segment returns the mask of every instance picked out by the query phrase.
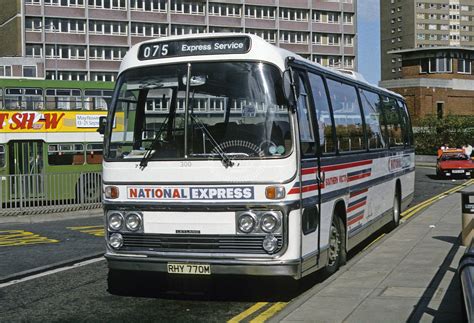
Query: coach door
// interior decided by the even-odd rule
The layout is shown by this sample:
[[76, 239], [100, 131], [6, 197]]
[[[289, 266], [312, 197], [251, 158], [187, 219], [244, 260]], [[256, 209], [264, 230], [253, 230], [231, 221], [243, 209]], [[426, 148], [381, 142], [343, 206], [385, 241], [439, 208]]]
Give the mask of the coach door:
[[8, 145], [9, 151], [9, 169], [11, 181], [10, 182], [10, 191], [13, 199], [30, 199], [42, 196], [44, 192], [44, 178], [43, 169], [44, 165], [43, 160], [43, 141], [10, 141]]
[[320, 249], [320, 207], [321, 181], [319, 171], [320, 162], [317, 149], [318, 145], [318, 135], [315, 112], [313, 106], [311, 90], [306, 73], [299, 72], [295, 78], [299, 85], [295, 87], [298, 92], [297, 100], [297, 114], [299, 133], [301, 164], [300, 181], [300, 194], [302, 201], [301, 205], [302, 219], [302, 251], [303, 263], [302, 270], [304, 275], [316, 269], [318, 264], [318, 256]]

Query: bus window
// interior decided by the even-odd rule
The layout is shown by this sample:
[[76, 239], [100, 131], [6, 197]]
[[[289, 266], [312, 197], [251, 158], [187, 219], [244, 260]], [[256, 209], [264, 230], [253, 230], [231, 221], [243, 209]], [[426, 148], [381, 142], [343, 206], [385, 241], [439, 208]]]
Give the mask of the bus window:
[[0, 110], [3, 110], [4, 109], [3, 102], [3, 89], [0, 88]]
[[401, 119], [401, 123], [404, 141], [405, 146], [411, 146], [413, 143], [413, 135], [411, 129], [412, 129], [410, 120], [407, 108], [403, 101], [399, 100], [397, 100], [397, 102]]
[[309, 107], [308, 95], [304, 83], [300, 75], [299, 83], [301, 83], [299, 87], [300, 91], [298, 99], [297, 108], [299, 126], [301, 150], [303, 155], [310, 155], [315, 154], [315, 138], [312, 123], [312, 118], [311, 113]]
[[49, 165], [84, 165], [84, 148], [83, 144], [52, 144], [48, 146], [48, 161]]
[[100, 164], [102, 163], [103, 151], [103, 144], [99, 143], [95, 143], [91, 144], [87, 144], [86, 147], [86, 163], [89, 164]]
[[5, 166], [5, 147], [4, 145], [0, 145], [0, 168], [6, 167]]
[[333, 133], [333, 125], [324, 83], [321, 76], [312, 73], [308, 73], [312, 91], [312, 93], [316, 110], [316, 116], [318, 124], [320, 149], [321, 149], [322, 153], [328, 153], [335, 152], [335, 147]]
[[5, 91], [5, 108], [11, 110], [39, 110], [43, 109], [43, 90], [35, 88], [6, 88]]
[[85, 110], [107, 110], [110, 103], [113, 92], [108, 90], [85, 90], [84, 93]]
[[376, 149], [385, 148], [386, 146], [384, 138], [384, 133], [381, 127], [381, 107], [380, 96], [376, 93], [370, 91], [364, 90], [360, 90], [360, 95], [364, 112], [366, 125], [366, 129], [369, 147], [369, 149]]
[[382, 98], [383, 102], [382, 106], [387, 128], [389, 146], [392, 147], [403, 146], [404, 144], [402, 133], [400, 118], [398, 111], [398, 105], [394, 99], [383, 96]]
[[345, 152], [366, 149], [366, 145], [364, 137], [362, 117], [357, 95], [356, 88], [350, 85], [334, 80], [328, 79], [328, 85], [333, 111], [336, 129], [336, 133], [338, 140], [338, 148], [340, 152]]
[[55, 109], [64, 110], [81, 110], [82, 106], [81, 91], [78, 89], [46, 89], [46, 110], [57, 110]]

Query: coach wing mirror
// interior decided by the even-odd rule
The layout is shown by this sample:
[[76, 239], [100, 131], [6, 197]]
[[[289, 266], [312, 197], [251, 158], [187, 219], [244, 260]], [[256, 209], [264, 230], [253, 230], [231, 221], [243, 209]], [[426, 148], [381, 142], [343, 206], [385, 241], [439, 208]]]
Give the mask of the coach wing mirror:
[[107, 121], [107, 117], [105, 116], [100, 116], [99, 119], [99, 126], [97, 130], [97, 132], [99, 132], [102, 136], [105, 132]]
[[[195, 75], [190, 77], [190, 87], [199, 86], [206, 84], [207, 80], [207, 76], [205, 75]], [[185, 74], [182, 79], [183, 85], [186, 85], [187, 83], [187, 77]]]
[[300, 93], [299, 82], [294, 80], [299, 80], [299, 77], [297, 73], [297, 72], [290, 68], [285, 70], [283, 74], [283, 87], [284, 95], [288, 103], [294, 108], [296, 108], [296, 103], [298, 99], [299, 93]]

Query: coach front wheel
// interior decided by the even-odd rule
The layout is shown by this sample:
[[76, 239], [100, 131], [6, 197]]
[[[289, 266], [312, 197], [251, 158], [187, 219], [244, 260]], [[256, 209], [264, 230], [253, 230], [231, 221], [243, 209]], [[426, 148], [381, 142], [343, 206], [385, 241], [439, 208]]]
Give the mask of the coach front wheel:
[[334, 215], [331, 225], [329, 236], [328, 261], [326, 266], [324, 270], [326, 274], [330, 275], [337, 271], [338, 268], [345, 263], [346, 256], [345, 241], [344, 226], [339, 216]]

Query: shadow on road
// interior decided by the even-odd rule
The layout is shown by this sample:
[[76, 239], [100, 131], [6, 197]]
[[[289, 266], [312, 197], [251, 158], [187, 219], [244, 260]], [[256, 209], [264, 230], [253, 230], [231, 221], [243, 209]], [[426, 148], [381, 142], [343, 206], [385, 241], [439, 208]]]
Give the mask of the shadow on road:
[[158, 273], [147, 272], [140, 275], [140, 279], [135, 279], [134, 283], [125, 288], [120, 288], [112, 290], [109, 289], [109, 293], [122, 296], [129, 296], [166, 299], [187, 300], [232, 301], [259, 302], [285, 302], [289, 301], [327, 278], [319, 273], [312, 274], [300, 280], [296, 280], [286, 277], [275, 277], [233, 276], [220, 275], [209, 277], [195, 277], [180, 275], [166, 275]]

